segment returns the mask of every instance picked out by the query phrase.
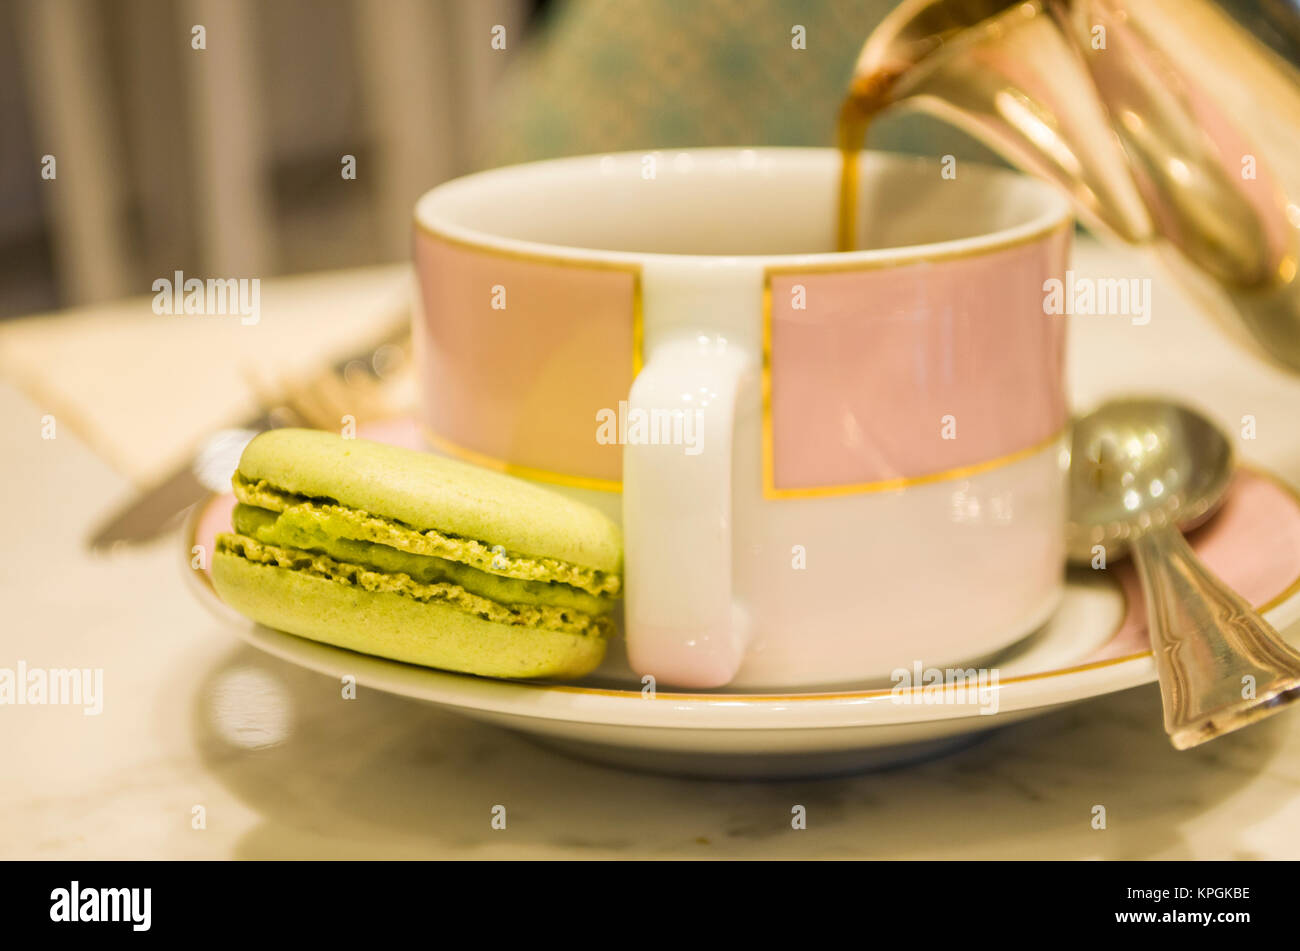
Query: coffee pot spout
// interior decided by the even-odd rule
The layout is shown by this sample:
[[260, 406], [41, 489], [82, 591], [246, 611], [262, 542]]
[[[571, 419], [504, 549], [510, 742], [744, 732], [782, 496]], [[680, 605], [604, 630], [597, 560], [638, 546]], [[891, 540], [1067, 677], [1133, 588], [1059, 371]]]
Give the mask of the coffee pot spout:
[[1071, 197], [1081, 220], [1093, 229], [1131, 243], [1167, 246], [1220, 289], [1244, 325], [1271, 356], [1300, 372], [1300, 286], [1295, 275], [1300, 232], [1300, 86], [1293, 66], [1207, 0], [906, 0], [870, 35], [857, 63], [851, 94], [873, 115], [897, 105], [915, 106], [963, 128], [1024, 170], [1055, 182]]

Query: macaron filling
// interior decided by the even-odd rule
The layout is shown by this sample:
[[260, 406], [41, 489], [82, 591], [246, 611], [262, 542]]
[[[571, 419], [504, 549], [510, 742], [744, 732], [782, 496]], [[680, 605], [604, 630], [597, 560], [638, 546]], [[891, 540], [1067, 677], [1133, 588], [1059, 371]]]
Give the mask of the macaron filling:
[[398, 521], [341, 505], [332, 499], [312, 498], [282, 491], [264, 480], [250, 481], [237, 472], [233, 480], [234, 494], [241, 503], [291, 518], [298, 527], [310, 526], [312, 534], [329, 538], [374, 543], [400, 552], [441, 559], [495, 576], [554, 585], [566, 585], [597, 597], [614, 597], [620, 593], [621, 575], [554, 559], [512, 552], [486, 542], [432, 529], [422, 530]]
[[492, 622], [588, 636], [608, 636], [612, 623], [608, 617], [591, 615], [571, 608], [531, 604], [506, 604], [475, 594], [461, 586], [450, 582], [423, 583], [402, 572], [372, 570], [366, 566], [338, 560], [322, 553], [267, 544], [241, 534], [222, 534], [217, 536], [217, 554], [239, 557], [256, 564], [303, 573], [330, 581], [354, 585], [373, 592], [399, 594], [422, 602], [445, 604]]
[[502, 603], [541, 604], [573, 609], [593, 615], [611, 612], [616, 604], [611, 597], [594, 595], [564, 583], [529, 581], [495, 575], [442, 558], [414, 554], [376, 543], [332, 536], [323, 530], [318, 520], [308, 513], [292, 509], [281, 513], [240, 504], [235, 507], [232, 518], [234, 532], [272, 546], [318, 552], [341, 562], [359, 565], [373, 571], [405, 574], [420, 584], [448, 583], [457, 585], [478, 596]]

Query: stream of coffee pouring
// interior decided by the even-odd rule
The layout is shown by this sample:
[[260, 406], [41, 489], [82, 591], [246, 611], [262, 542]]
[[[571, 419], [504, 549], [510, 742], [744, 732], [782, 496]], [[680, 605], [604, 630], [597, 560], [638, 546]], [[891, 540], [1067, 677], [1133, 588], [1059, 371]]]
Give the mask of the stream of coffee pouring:
[[1022, 169], [1055, 183], [1070, 196], [1082, 222], [1093, 230], [1131, 243], [1176, 249], [1184, 276], [1217, 288], [1238, 319], [1265, 351], [1294, 371], [1300, 371], [1300, 284], [1296, 274], [1300, 241], [1300, 73], [1206, 0], [905, 0], [872, 33], [863, 48], [839, 119], [838, 144], [843, 155], [837, 238], [844, 251], [857, 245], [859, 194], [857, 150], [872, 118], [899, 104], [922, 109], [966, 130]]

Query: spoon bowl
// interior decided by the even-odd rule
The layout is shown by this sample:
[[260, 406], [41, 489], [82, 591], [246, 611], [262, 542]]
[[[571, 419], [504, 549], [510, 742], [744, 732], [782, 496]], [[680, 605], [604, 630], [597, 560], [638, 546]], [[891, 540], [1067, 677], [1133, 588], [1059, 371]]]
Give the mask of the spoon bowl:
[[1112, 559], [1131, 552], [1144, 593], [1149, 632], [1161, 690], [1166, 731], [1176, 749], [1190, 748], [1277, 712], [1300, 697], [1300, 656], [1248, 603], [1214, 576], [1197, 558], [1180, 533], [1207, 520], [1221, 504], [1233, 474], [1232, 444], [1209, 420], [1189, 408], [1154, 399], [1126, 399], [1107, 403], [1074, 424], [1069, 475], [1070, 512], [1065, 527], [1069, 560], [1104, 570]]
[[1133, 534], [1170, 523], [1188, 531], [1212, 517], [1224, 498], [1233, 473], [1234, 461], [1231, 443], [1207, 418], [1185, 407], [1163, 400], [1135, 398], [1111, 401], [1074, 423], [1069, 480], [1070, 515], [1066, 531], [1068, 557], [1075, 563], [1092, 564], [1101, 545], [1108, 562], [1127, 554]]

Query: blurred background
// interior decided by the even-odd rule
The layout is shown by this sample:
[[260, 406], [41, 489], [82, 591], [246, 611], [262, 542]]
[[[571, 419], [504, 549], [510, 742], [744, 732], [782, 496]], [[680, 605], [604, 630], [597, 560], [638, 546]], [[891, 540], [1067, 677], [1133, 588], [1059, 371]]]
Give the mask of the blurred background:
[[[0, 0], [0, 318], [149, 292], [152, 280], [179, 269], [196, 276], [270, 276], [403, 260], [407, 254], [409, 213], [415, 197], [441, 181], [478, 168], [567, 154], [709, 145], [829, 145], [839, 101], [860, 45], [895, 0], [137, 0]], [[955, 130], [924, 116], [888, 116], [873, 126], [873, 147], [996, 161], [990, 152]], [[1296, 18], [1269, 15], [1297, 0], [1234, 0], [1226, 6], [1262, 33]], [[356, 179], [340, 175], [344, 155], [356, 157]], [[43, 157], [55, 156], [55, 179], [42, 178]], [[804, 27], [806, 49], [791, 45], [794, 26]], [[1300, 37], [1277, 35], [1274, 45], [1294, 47]], [[203, 26], [203, 49], [196, 49], [195, 25]]]
[[[418, 194], [446, 179], [480, 168], [566, 154], [705, 145], [830, 145], [838, 103], [862, 40], [894, 4], [891, 0], [342, 0], [0, 0], [0, 261], [0, 318], [148, 293], [153, 280], [179, 269], [192, 276], [270, 276], [403, 260], [407, 256], [410, 208]], [[881, 121], [872, 138], [876, 147], [991, 158], [964, 135], [921, 116]], [[343, 156], [356, 157], [356, 179], [342, 177]], [[804, 26], [806, 50], [791, 46], [794, 26]], [[54, 179], [43, 178], [44, 156], [54, 156]]]

